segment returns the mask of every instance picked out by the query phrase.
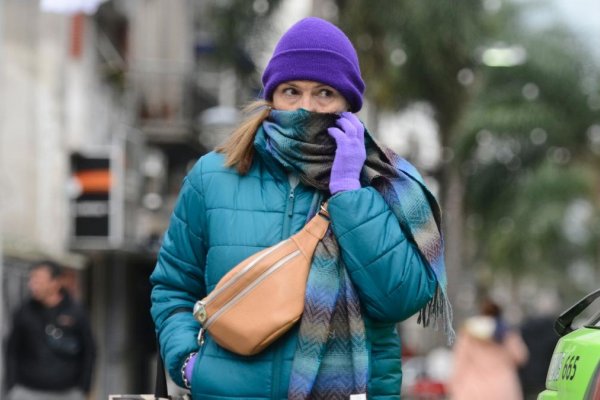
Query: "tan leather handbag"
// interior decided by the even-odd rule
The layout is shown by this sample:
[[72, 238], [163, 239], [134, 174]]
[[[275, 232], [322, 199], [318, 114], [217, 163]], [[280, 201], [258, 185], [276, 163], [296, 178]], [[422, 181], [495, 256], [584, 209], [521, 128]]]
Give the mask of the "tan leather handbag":
[[251, 256], [238, 264], [224, 276], [210, 294], [195, 304], [193, 312], [194, 316], [202, 325], [198, 338], [199, 344], [203, 343], [204, 332], [208, 331], [213, 339], [224, 348], [241, 355], [256, 355], [292, 327], [301, 317], [304, 307], [305, 289], [314, 251], [318, 243], [324, 236], [329, 226], [329, 217], [324, 204], [320, 212], [307, 223], [302, 230], [291, 237]]

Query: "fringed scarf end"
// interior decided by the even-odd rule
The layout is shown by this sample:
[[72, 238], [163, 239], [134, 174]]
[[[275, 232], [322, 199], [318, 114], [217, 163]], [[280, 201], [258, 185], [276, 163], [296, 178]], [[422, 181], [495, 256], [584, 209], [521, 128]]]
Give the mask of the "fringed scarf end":
[[419, 312], [417, 323], [422, 325], [424, 327], [428, 327], [433, 321], [433, 329], [438, 330], [443, 323], [443, 330], [447, 339], [447, 343], [449, 346], [453, 344], [456, 336], [452, 323], [453, 319], [453, 313], [451, 305], [444, 291], [443, 291], [438, 287], [433, 297]]

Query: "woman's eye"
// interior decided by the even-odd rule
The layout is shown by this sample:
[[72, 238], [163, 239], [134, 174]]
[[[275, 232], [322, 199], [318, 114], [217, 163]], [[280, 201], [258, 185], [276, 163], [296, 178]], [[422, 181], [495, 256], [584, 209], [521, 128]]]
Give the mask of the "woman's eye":
[[290, 87], [288, 88], [283, 89], [282, 93], [287, 96], [293, 96], [298, 94], [297, 90], [293, 88]]
[[328, 89], [323, 89], [319, 91], [319, 97], [323, 97], [328, 98], [326, 97], [331, 97], [334, 95], [333, 91], [332, 91]]

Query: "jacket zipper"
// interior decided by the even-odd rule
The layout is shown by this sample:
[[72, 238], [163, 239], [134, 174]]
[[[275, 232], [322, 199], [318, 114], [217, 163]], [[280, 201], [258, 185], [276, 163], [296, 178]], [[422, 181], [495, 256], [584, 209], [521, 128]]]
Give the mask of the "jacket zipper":
[[223, 314], [268, 277], [277, 271], [297, 256], [301, 254], [301, 250], [296, 250], [288, 255], [272, 266], [239, 293], [230, 300], [205, 322], [204, 327], [206, 330]]
[[[295, 190], [299, 182], [299, 178], [295, 175], [291, 174], [288, 177], [289, 187], [290, 187], [288, 195], [284, 217], [282, 233], [282, 239], [288, 238], [291, 236], [293, 215], [295, 199]], [[279, 396], [281, 380], [281, 368], [283, 353], [282, 345], [279, 343], [274, 351], [273, 360], [272, 378], [273, 380], [272, 385], [271, 398], [274, 400], [278, 400]]]
[[288, 238], [291, 234], [291, 224], [293, 217], [294, 206], [295, 200], [295, 190], [298, 183], [298, 178], [294, 179], [290, 177], [290, 190], [287, 199], [285, 212], [282, 232], [283, 238]]

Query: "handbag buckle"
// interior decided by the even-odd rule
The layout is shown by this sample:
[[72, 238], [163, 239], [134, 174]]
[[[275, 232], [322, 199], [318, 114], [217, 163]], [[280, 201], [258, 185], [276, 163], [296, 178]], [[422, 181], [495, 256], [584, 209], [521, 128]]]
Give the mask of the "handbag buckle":
[[198, 333], [197, 338], [197, 342], [200, 347], [202, 347], [205, 341], [205, 332], [204, 328], [201, 328]]
[[195, 304], [193, 308], [193, 315], [198, 322], [203, 323], [204, 323], [207, 317], [207, 313], [205, 307], [205, 305], [203, 301], [199, 300]]
[[327, 203], [323, 203], [320, 205], [320, 209], [318, 213], [320, 215], [326, 219], [329, 220], [330, 218], [329, 214], [327, 210]]

